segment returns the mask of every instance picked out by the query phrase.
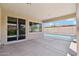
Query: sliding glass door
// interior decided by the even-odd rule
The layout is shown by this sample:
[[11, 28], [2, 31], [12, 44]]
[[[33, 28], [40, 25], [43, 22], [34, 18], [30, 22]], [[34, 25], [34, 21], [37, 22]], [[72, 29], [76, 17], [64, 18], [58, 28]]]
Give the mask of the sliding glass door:
[[8, 24], [7, 29], [8, 27], [7, 34], [7, 41], [12, 41], [25, 39], [25, 19], [21, 19], [12, 17], [8, 17], [8, 22], [7, 20]]

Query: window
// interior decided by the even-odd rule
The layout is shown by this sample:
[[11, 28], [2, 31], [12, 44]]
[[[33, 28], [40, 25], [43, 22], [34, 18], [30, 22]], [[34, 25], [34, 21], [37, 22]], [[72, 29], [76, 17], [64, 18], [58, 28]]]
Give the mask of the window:
[[42, 24], [41, 23], [29, 22], [29, 31], [32, 32], [41, 32], [42, 30]]

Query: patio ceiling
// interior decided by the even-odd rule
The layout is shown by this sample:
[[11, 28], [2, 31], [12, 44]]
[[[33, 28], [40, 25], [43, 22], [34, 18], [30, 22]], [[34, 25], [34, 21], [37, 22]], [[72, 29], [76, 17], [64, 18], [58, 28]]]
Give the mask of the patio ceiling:
[[74, 3], [32, 3], [29, 5], [26, 3], [5, 3], [7, 4], [3, 3], [1, 4], [3, 9], [9, 11], [20, 14], [24, 16], [29, 16], [33, 17], [37, 19], [44, 20], [51, 19], [52, 18], [61, 16], [74, 13], [76, 12], [76, 6], [75, 8], [76, 4]]

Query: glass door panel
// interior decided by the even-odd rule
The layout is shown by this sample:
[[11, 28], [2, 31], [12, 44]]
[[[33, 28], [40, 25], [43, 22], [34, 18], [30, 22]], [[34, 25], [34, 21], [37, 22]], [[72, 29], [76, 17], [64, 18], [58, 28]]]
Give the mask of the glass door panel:
[[25, 38], [25, 20], [23, 19], [18, 19], [18, 40], [26, 39]]
[[17, 18], [9, 17], [8, 18], [8, 31], [7, 29], [8, 34], [7, 32], [8, 37], [6, 38], [8, 38], [7, 41], [12, 41], [17, 40]]

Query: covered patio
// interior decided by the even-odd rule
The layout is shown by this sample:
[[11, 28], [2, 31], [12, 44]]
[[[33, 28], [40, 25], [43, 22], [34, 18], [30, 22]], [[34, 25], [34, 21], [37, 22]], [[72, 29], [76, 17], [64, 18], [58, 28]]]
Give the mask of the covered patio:
[[[50, 35], [45, 35], [45, 33], [48, 33], [44, 31], [44, 23], [49, 22], [60, 20], [62, 19], [62, 20], [70, 18], [76, 17], [76, 4], [70, 3], [66, 3], [62, 4], [58, 3], [52, 4], [54, 3], [31, 3], [33, 4], [25, 3], [14, 3], [6, 4], [8, 3], [3, 3], [1, 4], [0, 5], [0, 55], [3, 56], [67, 56], [68, 52], [69, 53], [73, 56], [77, 55], [77, 53], [73, 53], [73, 51], [71, 52], [69, 48], [70, 48], [71, 40], [72, 42], [73, 38], [66, 36], [51, 35], [49, 34]], [[67, 40], [62, 40], [65, 38]], [[70, 40], [68, 42], [68, 39], [72, 39]], [[54, 30], [56, 30], [55, 28]], [[53, 33], [53, 30], [52, 31]], [[51, 31], [50, 32], [51, 34]], [[51, 37], [52, 36], [54, 37]]]

